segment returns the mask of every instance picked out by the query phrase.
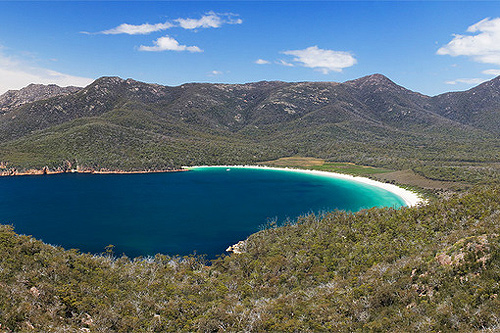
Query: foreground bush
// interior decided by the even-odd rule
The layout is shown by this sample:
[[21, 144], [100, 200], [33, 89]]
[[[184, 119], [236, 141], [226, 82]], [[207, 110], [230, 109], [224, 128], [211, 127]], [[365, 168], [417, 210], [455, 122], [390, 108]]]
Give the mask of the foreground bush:
[[246, 239], [243, 255], [224, 256], [209, 264], [199, 257], [174, 257], [158, 255], [153, 258], [115, 258], [110, 254], [92, 255], [50, 246], [28, 236], [17, 235], [10, 226], [0, 226], [0, 331], [58, 331], [62, 332], [103, 331], [355, 331], [451, 331], [494, 330], [500, 328], [500, 208], [499, 189], [484, 187], [447, 200], [439, 200], [422, 207], [398, 209], [371, 209], [354, 214], [335, 212], [319, 216], [310, 215], [301, 218], [295, 223], [279, 227], [272, 226]]

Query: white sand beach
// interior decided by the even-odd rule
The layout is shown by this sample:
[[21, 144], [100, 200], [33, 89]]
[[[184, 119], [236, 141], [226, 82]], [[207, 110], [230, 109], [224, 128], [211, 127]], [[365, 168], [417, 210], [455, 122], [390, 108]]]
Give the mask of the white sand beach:
[[262, 166], [246, 165], [218, 165], [216, 166], [203, 166], [183, 167], [183, 169], [188, 169], [212, 167], [225, 168], [231, 169], [232, 168], [260, 169], [279, 170], [294, 172], [298, 172], [311, 174], [340, 179], [350, 180], [378, 187], [386, 190], [400, 197], [405, 202], [406, 206], [410, 207], [425, 203], [426, 201], [416, 193], [398, 186], [373, 180], [368, 178], [324, 171], [309, 170], [290, 168], [283, 168]]

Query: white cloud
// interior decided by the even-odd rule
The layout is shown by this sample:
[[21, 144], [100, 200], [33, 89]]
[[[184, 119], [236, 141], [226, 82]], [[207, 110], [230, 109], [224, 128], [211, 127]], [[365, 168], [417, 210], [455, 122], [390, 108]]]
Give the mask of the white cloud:
[[215, 70], [212, 71], [208, 74], [211, 76], [222, 75], [223, 73], [223, 72]]
[[168, 22], [164, 22], [166, 23], [150, 24], [146, 23], [146, 24], [137, 25], [133, 25], [125, 23], [118, 26], [114, 28], [100, 32], [102, 34], [122, 34], [137, 35], [148, 34], [153, 32], [162, 31], [170, 28], [174, 26], [174, 25]]
[[450, 81], [446, 81], [445, 83], [451, 85], [455, 85], [460, 83], [467, 84], [474, 84], [474, 85], [482, 83], [486, 81], [487, 81], [487, 79], [479, 78], [461, 78], [454, 80]]
[[93, 79], [69, 75], [48, 69], [33, 66], [19, 59], [13, 58], [0, 53], [0, 94], [4, 93], [8, 90], [18, 90], [32, 83], [41, 84], [55, 84], [61, 86], [85, 86], [91, 83]]
[[179, 42], [173, 38], [168, 36], [158, 38], [156, 41], [153, 41], [154, 46], [147, 46], [141, 45], [139, 48], [140, 51], [151, 51], [155, 52], [162, 51], [179, 51], [200, 52], [204, 52], [199, 47], [195, 46], [188, 46], [179, 44]]
[[302, 50], [291, 50], [282, 52], [283, 54], [295, 56], [294, 61], [305, 67], [312, 68], [321, 72], [326, 75], [331, 71], [340, 72], [345, 68], [350, 67], [357, 63], [357, 61], [352, 54], [348, 52], [329, 50], [321, 49], [316, 46], [312, 46]]
[[446, 45], [438, 49], [437, 55], [464, 56], [470, 57], [476, 62], [500, 65], [500, 18], [486, 18], [468, 27], [467, 31], [473, 35], [465, 35], [455, 34], [453, 39]]
[[482, 71], [483, 74], [495, 76], [499, 76], [500, 74], [500, 69], [490, 69]]
[[261, 65], [267, 64], [270, 64], [270, 62], [266, 60], [262, 59], [258, 59], [253, 63]]
[[[135, 25], [124, 23], [114, 28], [98, 32], [98, 34], [106, 34], [110, 35], [121, 34], [136, 35], [149, 34], [154, 32], [163, 31], [171, 28], [178, 27], [185, 29], [191, 30], [199, 28], [218, 28], [225, 24], [241, 24], [243, 21], [237, 17], [238, 15], [230, 13], [222, 13], [208, 12], [199, 19], [185, 18], [179, 18], [172, 21], [167, 21], [163, 23], [151, 24], [147, 23], [138, 25]], [[81, 33], [91, 34], [87, 32], [83, 32]]]
[[181, 28], [192, 30], [192, 29], [203, 28], [218, 28], [224, 24], [240, 24], [244, 21], [236, 17], [237, 15], [229, 13], [222, 13], [208, 12], [199, 19], [187, 19], [179, 18], [175, 20]]
[[289, 67], [294, 67], [294, 64], [287, 62], [281, 59], [277, 61], [276, 60], [276, 64], [277, 64]]

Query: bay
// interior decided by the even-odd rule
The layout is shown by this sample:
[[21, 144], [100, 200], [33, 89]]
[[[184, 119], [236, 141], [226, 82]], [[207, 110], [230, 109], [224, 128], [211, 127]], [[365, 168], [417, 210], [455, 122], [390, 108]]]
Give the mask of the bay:
[[77, 248], [84, 252], [101, 253], [107, 245], [113, 244], [117, 255], [125, 254], [131, 257], [152, 255], [159, 253], [172, 255], [205, 254], [210, 260], [223, 253], [226, 248], [256, 232], [270, 221], [274, 220], [279, 222], [312, 212], [317, 213], [336, 209], [354, 211], [377, 206], [401, 207], [405, 202], [393, 193], [377, 187], [347, 180], [318, 175], [280, 170], [211, 167], [207, 168], [195, 168], [187, 172], [117, 175], [61, 174], [57, 175], [5, 177], [0, 178], [0, 223], [14, 225], [16, 232], [31, 235], [48, 243], [69, 248]]

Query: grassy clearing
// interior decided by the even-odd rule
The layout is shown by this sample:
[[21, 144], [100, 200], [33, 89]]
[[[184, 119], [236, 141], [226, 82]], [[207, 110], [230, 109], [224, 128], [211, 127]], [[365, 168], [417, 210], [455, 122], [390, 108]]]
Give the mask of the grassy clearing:
[[359, 176], [363, 176], [375, 174], [386, 173], [393, 171], [382, 168], [374, 168], [376, 167], [358, 165], [351, 163], [336, 163], [327, 162], [322, 165], [318, 166], [314, 166], [313, 169], [317, 170], [333, 172], [344, 173]]
[[281, 167], [289, 167], [309, 169], [323, 171], [342, 173], [357, 176], [367, 176], [377, 174], [392, 172], [393, 170], [382, 168], [377, 168], [369, 166], [357, 165], [353, 163], [327, 162], [325, 160], [316, 158], [295, 156], [296, 157], [291, 157], [281, 158], [276, 160], [264, 162], [262, 164], [270, 166]]
[[297, 168], [316, 167], [321, 166], [325, 164], [325, 160], [317, 158], [309, 157], [305, 157], [295, 156], [293, 157], [286, 157], [275, 160], [263, 162], [261, 164], [278, 167], [299, 167]]

